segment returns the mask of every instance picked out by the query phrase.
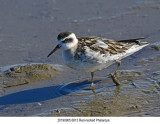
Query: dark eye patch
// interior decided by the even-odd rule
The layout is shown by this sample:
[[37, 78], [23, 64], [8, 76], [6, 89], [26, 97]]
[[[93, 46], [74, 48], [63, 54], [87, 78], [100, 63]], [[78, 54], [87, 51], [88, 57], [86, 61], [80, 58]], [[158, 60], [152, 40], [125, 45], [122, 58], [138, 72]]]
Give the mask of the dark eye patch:
[[67, 38], [69, 39], [65, 39], [64, 41], [61, 42], [66, 43], [70, 43], [74, 40], [71, 38]]

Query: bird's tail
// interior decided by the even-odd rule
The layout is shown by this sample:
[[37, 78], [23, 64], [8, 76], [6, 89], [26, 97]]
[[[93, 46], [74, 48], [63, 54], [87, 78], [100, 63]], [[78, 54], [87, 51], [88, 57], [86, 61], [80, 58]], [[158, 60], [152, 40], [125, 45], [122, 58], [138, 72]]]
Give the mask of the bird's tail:
[[128, 43], [126, 42], [131, 43], [132, 42], [133, 44], [133, 42], [141, 46], [146, 46], [150, 44], [147, 42], [141, 42], [141, 40], [145, 39], [145, 37], [141, 37], [141, 38], [130, 39], [124, 40], [119, 40], [116, 42], [124, 42]]

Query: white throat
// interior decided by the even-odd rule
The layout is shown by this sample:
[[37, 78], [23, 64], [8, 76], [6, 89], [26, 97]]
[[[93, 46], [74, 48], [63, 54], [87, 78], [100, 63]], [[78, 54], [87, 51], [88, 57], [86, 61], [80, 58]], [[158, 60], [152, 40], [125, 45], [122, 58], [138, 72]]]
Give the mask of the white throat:
[[[61, 44], [63, 52], [64, 51], [65, 51], [68, 50], [66, 51], [71, 50], [72, 51], [76, 50], [76, 49], [78, 45], [78, 40], [73, 32], [72, 34], [71, 34], [68, 36], [60, 40], [58, 40], [58, 44]], [[67, 39], [72, 39], [72, 42], [67, 42], [65, 43], [61, 42]]]

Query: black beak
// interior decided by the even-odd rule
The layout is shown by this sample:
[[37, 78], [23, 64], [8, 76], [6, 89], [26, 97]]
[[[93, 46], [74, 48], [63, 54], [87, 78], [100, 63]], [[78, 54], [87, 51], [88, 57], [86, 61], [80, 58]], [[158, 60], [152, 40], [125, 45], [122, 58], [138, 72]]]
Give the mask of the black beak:
[[48, 57], [52, 54], [58, 49], [61, 48], [61, 45], [57, 45], [48, 55], [47, 57]]

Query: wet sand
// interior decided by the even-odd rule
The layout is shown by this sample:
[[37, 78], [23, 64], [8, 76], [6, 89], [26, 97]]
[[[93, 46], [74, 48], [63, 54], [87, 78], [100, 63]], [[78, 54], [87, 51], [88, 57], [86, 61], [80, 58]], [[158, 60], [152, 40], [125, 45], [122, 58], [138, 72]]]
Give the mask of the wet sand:
[[20, 64], [9, 66], [4, 67], [2, 68], [1, 66], [0, 74], [1, 80], [3, 80], [4, 81], [0, 84], [3, 85], [3, 88], [7, 88], [11, 87], [16, 86], [27, 84], [40, 81], [49, 79], [54, 77], [58, 75], [63, 70], [61, 65], [57, 65], [41, 63], [30, 63], [26, 64]]
[[[160, 43], [159, 45], [160, 39], [160, 2], [157, 0], [139, 0], [132, 1], [124, 0], [120, 3], [113, 1], [107, 1], [103, 0], [99, 1], [93, 0], [78, 1], [70, 0], [66, 1], [50, 0], [42, 1], [44, 0], [28, 0], [22, 1], [16, 0], [12, 1], [6, 0], [2, 0], [0, 6], [0, 63], [1, 70], [0, 81], [0, 116], [160, 116]], [[62, 59], [60, 50], [49, 58], [47, 58], [48, 53], [56, 46], [56, 38], [59, 32], [71, 30], [78, 36], [86, 36], [90, 35], [95, 36], [101, 36], [116, 40], [121, 39], [144, 37], [147, 37], [145, 41], [149, 42], [150, 45], [129, 57], [122, 60], [122, 64], [118, 72], [118, 77], [122, 84], [118, 87], [114, 85], [108, 75], [116, 68], [116, 64], [112, 65], [106, 69], [95, 73], [95, 93], [89, 89], [90, 85], [90, 74], [75, 71], [65, 66]], [[11, 77], [2, 75], [4, 67], [10, 67], [14, 64], [14, 67], [19, 67], [24, 65], [26, 63], [25, 65], [31, 64], [31, 70], [25, 70], [23, 74], [21, 72]], [[63, 65], [61, 73], [54, 75], [57, 71], [52, 72], [53, 76], [49, 75], [45, 68], [38, 67], [34, 68], [33, 63], [49, 64], [47, 65], [56, 64]], [[33, 80], [27, 79], [26, 73], [30, 73], [35, 78], [29, 77]], [[17, 76], [21, 76], [20, 79], [17, 80]], [[15, 68], [10, 70], [14, 72]], [[26, 81], [30, 83], [23, 83]]]

